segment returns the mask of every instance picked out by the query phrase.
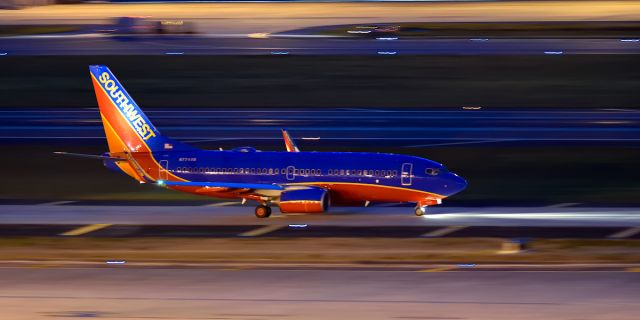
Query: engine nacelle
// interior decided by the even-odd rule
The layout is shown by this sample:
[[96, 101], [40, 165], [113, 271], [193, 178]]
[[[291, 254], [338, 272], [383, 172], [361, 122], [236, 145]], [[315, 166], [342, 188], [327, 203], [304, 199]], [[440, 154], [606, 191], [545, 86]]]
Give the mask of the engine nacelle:
[[309, 189], [305, 189], [285, 191], [281, 194], [279, 206], [282, 213], [323, 213], [329, 209], [329, 196], [328, 191], [320, 188], [311, 188]]

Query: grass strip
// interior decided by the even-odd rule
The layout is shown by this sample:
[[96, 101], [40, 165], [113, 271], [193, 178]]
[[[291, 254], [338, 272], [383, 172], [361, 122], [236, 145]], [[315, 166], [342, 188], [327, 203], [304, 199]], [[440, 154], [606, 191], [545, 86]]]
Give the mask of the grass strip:
[[[339, 26], [327, 29], [320, 28], [318, 33], [324, 35], [368, 37], [373, 36], [380, 36], [387, 34], [404, 37], [425, 37], [429, 38], [446, 37], [476, 37], [509, 38], [603, 38], [636, 37], [640, 36], [640, 22], [620, 22], [556, 21], [549, 22], [419, 22], [393, 23], [378, 25], [355, 25]], [[353, 32], [369, 31], [369, 33], [353, 33]], [[385, 28], [387, 32], [378, 31]]]
[[131, 262], [200, 262], [205, 263], [228, 262], [299, 263], [544, 263], [552, 264], [565, 263], [640, 263], [640, 257], [636, 254], [640, 248], [640, 240], [537, 240], [533, 242], [530, 251], [517, 254], [499, 254], [503, 239], [489, 238], [449, 239], [399, 239], [377, 238], [360, 239], [346, 238], [299, 238], [293, 239], [271, 238], [239, 239], [136, 238], [1, 238], [0, 243], [0, 261], [24, 260], [90, 262], [97, 262], [109, 260], [125, 260]]
[[2, 25], [0, 28], [0, 37], [5, 36], [14, 36], [31, 35], [54, 34], [75, 32], [80, 30], [82, 28], [80, 26], [70, 25]]

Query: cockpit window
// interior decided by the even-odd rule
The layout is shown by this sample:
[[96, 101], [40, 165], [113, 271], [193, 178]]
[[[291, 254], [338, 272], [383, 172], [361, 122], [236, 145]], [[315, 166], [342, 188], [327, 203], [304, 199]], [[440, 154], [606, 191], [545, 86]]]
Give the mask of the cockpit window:
[[425, 173], [429, 175], [434, 176], [438, 175], [440, 172], [440, 170], [439, 169], [431, 168], [427, 168], [426, 170], [425, 168]]

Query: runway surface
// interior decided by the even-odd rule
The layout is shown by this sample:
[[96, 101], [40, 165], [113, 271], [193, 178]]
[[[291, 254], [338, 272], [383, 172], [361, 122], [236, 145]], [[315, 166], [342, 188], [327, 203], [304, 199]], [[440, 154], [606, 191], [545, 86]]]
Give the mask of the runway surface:
[[424, 2], [381, 3], [377, 2], [343, 3], [233, 3], [141, 4], [81, 4], [32, 7], [20, 10], [0, 10], [0, 20], [4, 24], [100, 24], [112, 23], [114, 17], [131, 16], [147, 16], [157, 19], [182, 19], [195, 22], [197, 30], [202, 33], [220, 35], [231, 35], [257, 33], [276, 33], [317, 26], [363, 23], [367, 24], [388, 22], [453, 21], [473, 22], [480, 21], [640, 21], [640, 1], [501, 1], [497, 2], [434, 3]]
[[146, 319], [364, 319], [429, 319], [522, 320], [535, 319], [636, 320], [640, 310], [637, 300], [640, 289], [640, 273], [626, 272], [491, 272], [438, 272], [437, 268], [429, 272], [376, 271], [270, 270], [225, 270], [129, 268], [114, 265], [112, 268], [0, 268], [0, 306], [3, 316], [14, 320], [64, 318]]
[[[571, 207], [575, 204], [561, 204], [544, 207], [454, 207], [438, 206], [429, 208], [430, 214], [420, 217], [415, 216], [411, 207], [334, 207], [327, 214], [313, 215], [282, 215], [278, 213], [268, 219], [254, 218], [252, 205], [241, 206], [238, 202], [221, 202], [197, 206], [185, 206], [149, 205], [143, 206], [109, 205], [90, 205], [80, 202], [65, 201], [32, 205], [0, 205], [0, 221], [5, 225], [82, 225], [97, 224], [147, 226], [206, 226], [205, 230], [189, 229], [194, 234], [202, 232], [214, 235], [219, 231], [226, 235], [228, 230], [207, 227], [214, 226], [243, 226], [242, 230], [247, 231], [254, 227], [269, 226], [281, 227], [267, 232], [281, 231], [298, 232], [293, 236], [302, 236], [316, 232], [329, 236], [333, 233], [349, 234], [360, 227], [364, 235], [383, 235], [382, 228], [388, 228], [387, 233], [413, 236], [423, 234], [423, 228], [458, 226], [463, 227], [475, 226], [488, 227], [538, 227], [544, 231], [546, 227], [605, 228], [640, 228], [640, 210], [636, 208], [611, 208]], [[452, 235], [463, 235], [471, 230], [470, 236], [503, 236], [511, 231], [504, 229], [459, 229], [446, 233]], [[578, 231], [577, 237], [587, 236], [604, 237], [617, 231], [602, 229], [594, 234]], [[544, 237], [576, 236], [574, 232], [542, 233]], [[538, 234], [537, 228], [519, 230], [522, 236]], [[160, 232], [170, 232], [172, 228], [160, 228]], [[231, 236], [243, 232], [230, 229]], [[395, 230], [395, 228], [418, 228], [415, 230]], [[133, 228], [126, 232], [134, 234], [140, 230]], [[640, 230], [627, 236], [640, 235]], [[40, 232], [48, 233], [46, 228]]]
[[404, 39], [394, 40], [315, 38], [286, 38], [252, 39], [245, 36], [233, 37], [173, 36], [139, 36], [127, 38], [115, 38], [103, 35], [81, 37], [56, 37], [0, 38], [0, 57], [22, 55], [386, 55], [412, 55], [421, 54], [444, 55], [521, 55], [602, 54], [640, 54], [640, 42], [633, 39], [443, 39], [420, 39], [416, 40]]
[[176, 4], [84, 4], [35, 7], [18, 10], [0, 10], [0, 20], [4, 24], [66, 24], [87, 26], [95, 31], [113, 29], [112, 25], [114, 17], [131, 16], [145, 16], [154, 19], [181, 19], [194, 22], [200, 36], [172, 37], [145, 37], [113, 38], [103, 34], [81, 34], [5, 37], [0, 39], [0, 56], [27, 55], [202, 55], [336, 54], [379, 55], [443, 54], [640, 54], [640, 43], [635, 39], [486, 39], [482, 37], [467, 39], [436, 39], [384, 41], [357, 39], [330, 39], [315, 37], [301, 30], [315, 27], [351, 24], [374, 24], [400, 22], [479, 21], [640, 21], [640, 1], [517, 1], [513, 2], [500, 2], [430, 3], [426, 2], [400, 3], [202, 3]]
[[[344, 147], [361, 146], [420, 148], [448, 145], [471, 145], [504, 146], [527, 144], [555, 144], [622, 145], [637, 146], [640, 141], [640, 114], [637, 110], [615, 109], [570, 110], [556, 109], [494, 109], [466, 110], [461, 107], [457, 110], [447, 109], [317, 109], [200, 109], [145, 109], [145, 113], [162, 132], [171, 137], [201, 146], [236, 147], [244, 145], [265, 146], [279, 150], [282, 145], [281, 128], [287, 128], [302, 150], [311, 152], [317, 147], [340, 145]], [[85, 143], [103, 142], [104, 133], [97, 108], [77, 109], [6, 109], [0, 110], [0, 143], [36, 143], [45, 141], [52, 144]]]

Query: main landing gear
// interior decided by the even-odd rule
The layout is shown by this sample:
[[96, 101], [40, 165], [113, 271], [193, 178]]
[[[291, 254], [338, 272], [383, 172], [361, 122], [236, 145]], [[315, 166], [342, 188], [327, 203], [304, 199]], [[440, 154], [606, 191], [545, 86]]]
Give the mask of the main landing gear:
[[424, 216], [422, 215], [426, 214], [427, 206], [416, 206], [415, 211], [415, 215], [418, 216]]
[[261, 218], [267, 218], [271, 215], [272, 209], [271, 211], [271, 207], [264, 205], [258, 205], [255, 209], [255, 213], [256, 217]]

